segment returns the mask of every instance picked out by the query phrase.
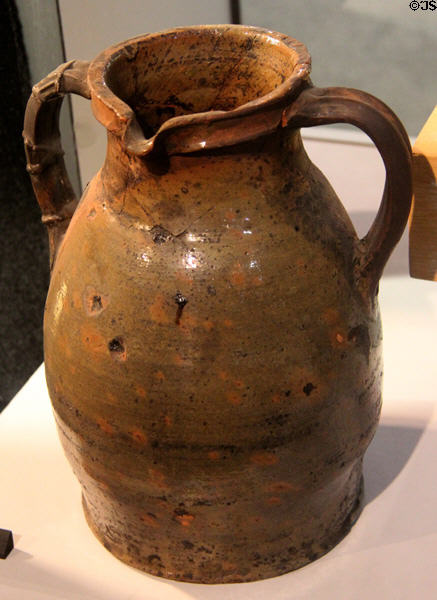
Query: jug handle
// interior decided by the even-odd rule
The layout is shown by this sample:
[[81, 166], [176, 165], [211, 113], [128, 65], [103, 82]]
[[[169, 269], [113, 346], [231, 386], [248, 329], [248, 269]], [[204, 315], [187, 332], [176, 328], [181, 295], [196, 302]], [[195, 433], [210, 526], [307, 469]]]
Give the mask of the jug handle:
[[89, 99], [90, 94], [87, 82], [88, 62], [82, 61], [69, 61], [61, 65], [34, 86], [26, 108], [23, 133], [27, 164], [27, 169], [30, 175], [34, 191], [42, 212], [42, 220], [48, 231], [50, 255], [50, 267], [52, 268], [57, 250], [77, 205], [78, 201], [68, 177], [63, 158], [59, 127], [59, 114], [64, 94], [74, 93]]
[[390, 254], [401, 237], [409, 216], [412, 197], [411, 148], [408, 136], [402, 124], [393, 112], [381, 101], [369, 94], [358, 90], [340, 87], [324, 88], [307, 87], [283, 114], [283, 123], [290, 126], [305, 127], [343, 122], [357, 126], [371, 138], [381, 155], [386, 169], [386, 179], [382, 201], [374, 221], [365, 237], [358, 241], [355, 251], [354, 266], [357, 283], [362, 292], [373, 297], [377, 294], [379, 280]]

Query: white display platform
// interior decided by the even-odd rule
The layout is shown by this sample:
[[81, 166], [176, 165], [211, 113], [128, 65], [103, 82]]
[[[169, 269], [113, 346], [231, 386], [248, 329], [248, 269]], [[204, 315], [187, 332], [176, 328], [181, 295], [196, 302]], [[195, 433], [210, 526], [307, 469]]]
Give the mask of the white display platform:
[[0, 600], [289, 600], [436, 600], [437, 589], [437, 284], [403, 277], [385, 277], [381, 284], [380, 300], [384, 330], [385, 381], [383, 413], [379, 429], [367, 453], [365, 463], [365, 506], [360, 518], [348, 536], [328, 554], [308, 566], [283, 576], [255, 583], [208, 586], [167, 581], [142, 573], [119, 562], [96, 540], [86, 525], [81, 506], [79, 487], [63, 454], [56, 432], [41, 366], [0, 416], [0, 527], [14, 531], [15, 548], [6, 560], [0, 560]]

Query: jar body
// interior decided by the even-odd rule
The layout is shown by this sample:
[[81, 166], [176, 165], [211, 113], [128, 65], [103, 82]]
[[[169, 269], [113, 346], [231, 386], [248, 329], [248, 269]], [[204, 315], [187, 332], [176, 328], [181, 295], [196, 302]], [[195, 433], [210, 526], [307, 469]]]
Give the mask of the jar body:
[[111, 135], [105, 166], [89, 185], [73, 217], [55, 261], [45, 314], [45, 350], [47, 382], [63, 447], [82, 486], [85, 511], [91, 528], [110, 551], [130, 565], [167, 578], [206, 583], [248, 581], [277, 575], [299, 567], [325, 553], [344, 536], [354, 519], [360, 491], [362, 458], [377, 425], [381, 401], [381, 334], [378, 307], [360, 294], [353, 271], [357, 237], [347, 215], [325, 178], [307, 159], [297, 131], [285, 129], [257, 141], [222, 150], [171, 156], [167, 165], [128, 155]]

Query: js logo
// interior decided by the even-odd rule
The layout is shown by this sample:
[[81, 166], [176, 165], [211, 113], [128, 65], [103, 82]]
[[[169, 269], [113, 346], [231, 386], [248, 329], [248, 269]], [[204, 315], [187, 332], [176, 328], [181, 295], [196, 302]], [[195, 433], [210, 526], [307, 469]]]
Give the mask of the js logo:
[[415, 11], [419, 9], [424, 10], [424, 11], [429, 10], [433, 11], [437, 9], [437, 0], [422, 0], [418, 1], [416, 0], [412, 0], [409, 5], [411, 10]]

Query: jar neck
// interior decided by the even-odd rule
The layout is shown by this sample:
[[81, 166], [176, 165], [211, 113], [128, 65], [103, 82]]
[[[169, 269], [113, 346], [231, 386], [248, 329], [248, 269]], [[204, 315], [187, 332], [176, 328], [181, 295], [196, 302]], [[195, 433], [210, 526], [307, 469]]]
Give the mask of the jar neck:
[[294, 169], [302, 171], [306, 170], [308, 159], [303, 147], [299, 130], [285, 129], [263, 137], [258, 140], [219, 149], [179, 155], [155, 155], [140, 157], [129, 154], [117, 136], [109, 134], [106, 160], [101, 173], [103, 184], [109, 205], [117, 215], [122, 215], [128, 219], [136, 219], [142, 222], [146, 228], [159, 224], [167, 229], [174, 235], [178, 235], [203, 214], [213, 209], [221, 199], [234, 195], [237, 202], [239, 196], [275, 193], [284, 185], [284, 181]]

